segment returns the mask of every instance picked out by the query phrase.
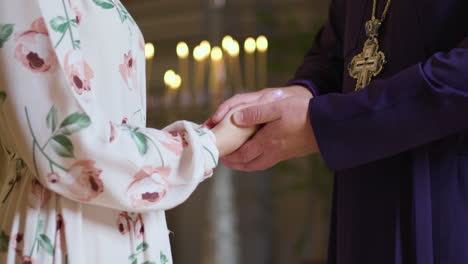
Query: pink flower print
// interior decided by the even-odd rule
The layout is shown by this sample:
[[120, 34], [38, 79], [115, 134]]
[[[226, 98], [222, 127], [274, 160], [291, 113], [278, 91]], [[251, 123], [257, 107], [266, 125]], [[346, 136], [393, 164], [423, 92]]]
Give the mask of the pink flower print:
[[130, 51], [126, 54], [124, 54], [124, 63], [119, 65], [119, 69], [120, 73], [128, 88], [133, 91], [133, 90], [137, 89], [137, 69], [136, 58], [132, 56], [132, 51]]
[[144, 233], [144, 224], [143, 219], [141, 214], [138, 214], [137, 218], [135, 219], [133, 225], [134, 223], [134, 230], [135, 234], [138, 239], [143, 237]]
[[87, 160], [82, 160], [74, 163], [69, 169], [69, 173], [74, 176], [75, 181], [71, 184], [67, 184], [69, 191], [74, 194], [75, 198], [82, 201], [91, 201], [102, 193], [104, 188], [103, 183], [100, 177], [102, 170], [95, 167], [95, 161]]
[[164, 198], [167, 192], [169, 185], [168, 179], [170, 174], [170, 167], [161, 167], [145, 166], [134, 176], [134, 180], [129, 186], [127, 190], [127, 194], [132, 202], [132, 206], [137, 208], [141, 207], [154, 205]]
[[33, 195], [29, 195], [29, 206], [32, 208], [43, 208], [44, 205], [49, 201], [51, 197], [51, 193], [48, 189], [44, 188], [38, 180], [32, 178], [31, 183], [31, 194]]
[[56, 224], [56, 231], [64, 231], [64, 229], [65, 229], [63, 216], [60, 214], [57, 215]]
[[82, 14], [79, 8], [73, 3], [72, 2], [71, 0], [67, 1], [69, 2], [69, 6], [70, 6], [75, 19], [77, 24], [79, 25], [81, 21]]
[[36, 264], [36, 260], [28, 256], [23, 256], [22, 260], [22, 264]]
[[128, 122], [128, 118], [126, 117], [122, 119], [122, 124], [127, 124]]
[[49, 173], [48, 172], [47, 178], [49, 182], [54, 184], [60, 181], [60, 175], [57, 173], [55, 172], [51, 173], [53, 172]]
[[67, 249], [66, 245], [65, 226], [65, 222], [63, 216], [60, 214], [57, 215], [56, 224], [56, 231], [55, 240], [60, 242], [60, 248], [63, 254], [64, 253], [65, 253]]
[[15, 243], [14, 247], [18, 247], [16, 246], [22, 243], [24, 239], [24, 235], [21, 233], [17, 233], [13, 238], [13, 242]]
[[186, 133], [184, 132], [170, 131], [172, 132], [169, 132], [172, 136], [174, 140], [180, 143], [184, 147], [188, 146], [188, 143], [185, 137], [186, 135]]
[[16, 233], [10, 240], [9, 245], [8, 247], [15, 250], [16, 254], [22, 256], [23, 246], [24, 237], [23, 233]]
[[84, 60], [80, 51], [72, 50], [66, 54], [64, 61], [64, 70], [68, 80], [71, 86], [73, 87], [77, 94], [81, 95], [85, 91], [91, 91], [91, 81], [94, 77], [94, 73], [88, 63]]
[[162, 140], [160, 140], [160, 142], [165, 148], [179, 156], [181, 155], [184, 147], [188, 146], [188, 142], [185, 138], [185, 133], [178, 132], [174, 131], [166, 132], [166, 133], [168, 141]]
[[109, 142], [112, 143], [116, 138], [117, 134], [117, 130], [114, 124], [113, 125], [111, 121], [110, 123], [110, 133]]
[[209, 169], [211, 170], [206, 171], [203, 176], [203, 180], [205, 180], [210, 177], [214, 174], [214, 170], [213, 169]]
[[129, 216], [127, 212], [121, 212], [118, 217], [117, 221], [117, 225], [119, 232], [123, 235], [124, 235], [129, 232], [131, 228], [130, 223]]
[[33, 72], [39, 73], [43, 72], [54, 71], [57, 67], [58, 63], [56, 55], [49, 38], [49, 36], [44, 19], [41, 17], [33, 22], [30, 29], [26, 31], [17, 34], [15, 38], [17, 45], [15, 51], [14, 58], [20, 62], [21, 62], [24, 67]]

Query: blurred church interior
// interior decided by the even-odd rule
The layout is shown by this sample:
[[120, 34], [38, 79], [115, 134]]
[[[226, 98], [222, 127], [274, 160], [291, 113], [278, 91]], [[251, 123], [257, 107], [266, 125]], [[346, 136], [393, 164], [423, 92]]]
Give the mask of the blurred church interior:
[[[277, 87], [286, 83], [300, 64], [303, 56], [312, 43], [316, 34], [326, 21], [329, 0], [122, 0], [142, 30], [147, 44], [147, 62], [148, 126], [162, 127], [176, 120], [184, 119], [202, 123], [214, 110], [220, 102], [235, 93], [257, 90], [265, 87]], [[222, 166], [217, 168], [213, 177], [205, 181], [184, 204], [167, 212], [167, 218], [173, 251], [174, 264], [280, 264], [325, 264], [326, 257], [332, 176], [318, 156], [313, 156], [281, 163], [267, 171], [252, 173], [234, 172]]]

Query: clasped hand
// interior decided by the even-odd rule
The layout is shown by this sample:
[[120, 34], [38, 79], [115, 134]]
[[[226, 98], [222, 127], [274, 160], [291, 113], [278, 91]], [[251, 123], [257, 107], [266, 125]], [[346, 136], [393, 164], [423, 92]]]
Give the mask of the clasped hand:
[[301, 86], [293, 86], [284, 88], [268, 88], [255, 92], [236, 95], [223, 103], [206, 123], [216, 135], [218, 147], [222, 156], [221, 160], [224, 164], [232, 169], [243, 171], [254, 171], [267, 169], [281, 161], [317, 152], [318, 148], [311, 124], [309, 120], [309, 101], [313, 96], [307, 89]]

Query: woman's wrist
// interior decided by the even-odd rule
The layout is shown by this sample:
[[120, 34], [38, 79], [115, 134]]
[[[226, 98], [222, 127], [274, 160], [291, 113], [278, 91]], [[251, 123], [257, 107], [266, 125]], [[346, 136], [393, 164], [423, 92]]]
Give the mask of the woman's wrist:
[[220, 157], [224, 156], [226, 154], [225, 151], [225, 141], [223, 137], [223, 133], [221, 133], [219, 126], [217, 126], [211, 129], [216, 138], [216, 145], [218, 149]]

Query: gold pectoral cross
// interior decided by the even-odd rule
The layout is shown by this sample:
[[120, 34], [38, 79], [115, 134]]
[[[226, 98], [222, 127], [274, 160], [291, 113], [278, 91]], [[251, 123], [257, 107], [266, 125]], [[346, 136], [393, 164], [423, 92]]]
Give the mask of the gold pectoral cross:
[[364, 44], [363, 51], [359, 54], [354, 57], [348, 66], [349, 73], [351, 77], [357, 79], [356, 87], [356, 91], [364, 88], [371, 82], [372, 78], [376, 76], [383, 70], [383, 66], [386, 62], [384, 53], [381, 51], [379, 51], [379, 43], [377, 38], [378, 34], [378, 30], [381, 24], [379, 20], [373, 19], [366, 23], [366, 30], [368, 37]]

